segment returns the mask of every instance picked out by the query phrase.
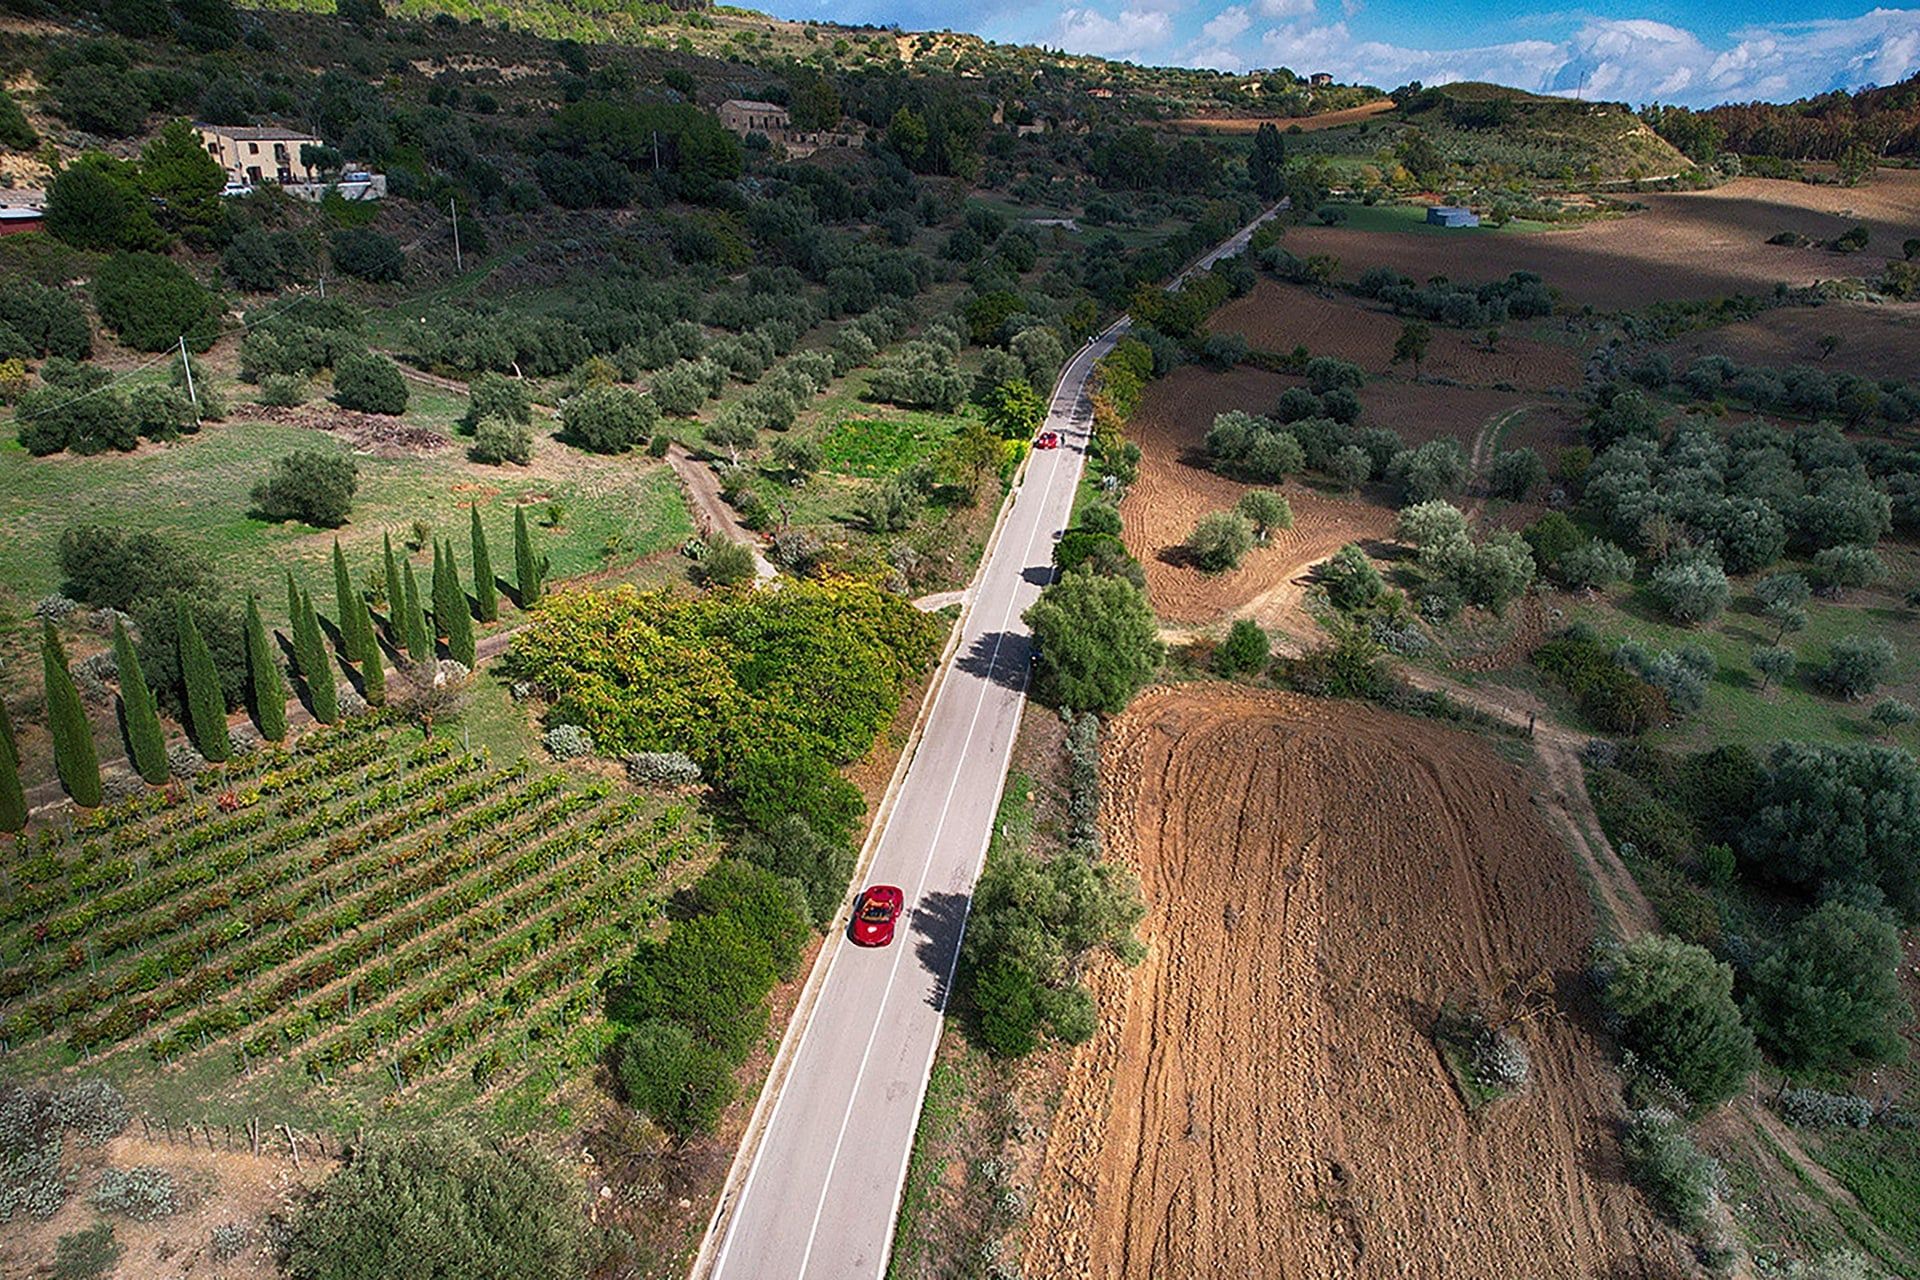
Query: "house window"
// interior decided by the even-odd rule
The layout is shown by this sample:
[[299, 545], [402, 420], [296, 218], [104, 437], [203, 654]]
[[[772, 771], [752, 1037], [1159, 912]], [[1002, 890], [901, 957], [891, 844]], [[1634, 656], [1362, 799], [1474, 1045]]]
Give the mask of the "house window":
[[259, 154], [259, 147], [257, 143], [248, 143], [248, 155], [255, 155]]

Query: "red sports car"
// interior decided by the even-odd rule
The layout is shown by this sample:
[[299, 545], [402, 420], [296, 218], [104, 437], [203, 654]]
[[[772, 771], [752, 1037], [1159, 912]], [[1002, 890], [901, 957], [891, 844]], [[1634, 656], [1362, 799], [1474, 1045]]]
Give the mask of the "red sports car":
[[1056, 449], [1059, 445], [1059, 440], [1057, 432], [1051, 431], [1042, 432], [1036, 439], [1033, 446], [1037, 450], [1045, 450]]
[[894, 936], [896, 922], [904, 903], [904, 894], [900, 888], [886, 885], [876, 885], [868, 888], [861, 896], [855, 907], [851, 928], [852, 941], [857, 945], [872, 947], [883, 947], [890, 944]]

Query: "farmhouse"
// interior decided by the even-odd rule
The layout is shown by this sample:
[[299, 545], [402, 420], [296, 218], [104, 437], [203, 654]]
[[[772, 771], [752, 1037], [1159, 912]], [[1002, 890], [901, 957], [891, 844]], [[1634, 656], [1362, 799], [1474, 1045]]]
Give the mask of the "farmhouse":
[[758, 132], [772, 138], [783, 133], [790, 125], [790, 116], [786, 109], [772, 103], [754, 100], [730, 99], [720, 103], [717, 114], [722, 126], [743, 137], [750, 132]]
[[1480, 226], [1479, 219], [1469, 208], [1457, 206], [1430, 206], [1426, 213], [1426, 222], [1430, 225], [1454, 228], [1468, 228]]
[[1331, 85], [1333, 81], [1332, 73], [1322, 72], [1314, 72], [1309, 78], [1309, 84], [1313, 87], [1322, 87]]
[[306, 163], [302, 156], [302, 147], [322, 147], [322, 140], [312, 134], [283, 128], [197, 124], [196, 128], [208, 153], [225, 169], [230, 183], [250, 185], [265, 181], [283, 184], [320, 182], [323, 176], [317, 168]]

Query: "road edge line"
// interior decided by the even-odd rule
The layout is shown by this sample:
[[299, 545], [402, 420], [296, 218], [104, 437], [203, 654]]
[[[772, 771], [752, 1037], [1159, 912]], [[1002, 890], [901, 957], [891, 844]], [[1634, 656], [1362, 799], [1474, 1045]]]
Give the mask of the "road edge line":
[[1022, 458], [997, 514], [939, 658], [925, 696], [861, 846], [847, 895], [824, 934], [828, 941], [816, 955], [718, 1195], [688, 1277], [692, 1280], [711, 1274], [728, 1207], [739, 1192], [744, 1175], [765, 1136], [770, 1113], [786, 1083], [799, 1043], [816, 1005], [831, 958], [831, 939], [844, 925], [854, 889], [870, 867], [936, 703], [945, 683], [978, 594], [979, 581], [999, 542], [1025, 478], [1032, 455], [1030, 451]]

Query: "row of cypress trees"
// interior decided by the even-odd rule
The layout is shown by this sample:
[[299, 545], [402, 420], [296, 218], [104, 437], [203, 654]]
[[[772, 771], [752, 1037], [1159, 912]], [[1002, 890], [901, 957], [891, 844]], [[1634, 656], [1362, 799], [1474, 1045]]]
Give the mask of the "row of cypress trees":
[[[474, 623], [498, 620], [498, 595], [488, 544], [477, 508], [472, 508], [470, 534], [474, 595], [471, 607], [461, 582], [453, 543], [436, 541], [428, 595], [430, 622], [409, 560], [396, 557], [389, 537], [383, 547], [388, 586], [390, 642], [414, 663], [434, 661], [437, 640], [444, 639], [451, 657], [472, 669], [478, 656]], [[60, 640], [50, 622], [43, 625], [43, 668], [56, 772], [67, 794], [84, 807], [98, 806], [103, 798], [98, 756], [85, 711]], [[204, 758], [217, 764], [231, 757], [232, 747], [219, 673], [187, 600], [179, 599], [175, 616], [188, 737]], [[116, 619], [112, 647], [120, 684], [122, 725], [134, 769], [148, 784], [162, 785], [169, 775], [165, 734], [154, 695], [124, 625]], [[358, 669], [368, 704], [385, 704], [385, 661], [368, 602], [353, 586], [344, 555], [336, 539], [332, 554], [339, 657]], [[312, 597], [287, 573], [286, 579], [294, 671], [317, 721], [330, 724], [341, 714], [332, 665]], [[286, 737], [288, 688], [255, 596], [249, 595], [246, 614], [247, 707], [264, 738], [278, 742]], [[27, 819], [17, 739], [0, 699], [0, 831], [21, 831]], [[515, 508], [516, 591], [524, 608], [541, 599], [548, 561], [534, 554], [523, 508]]]

